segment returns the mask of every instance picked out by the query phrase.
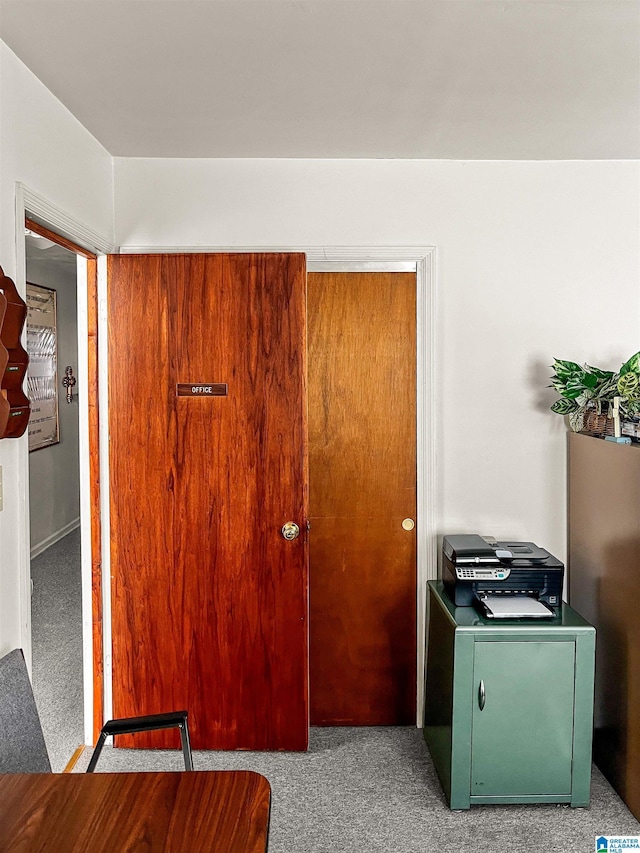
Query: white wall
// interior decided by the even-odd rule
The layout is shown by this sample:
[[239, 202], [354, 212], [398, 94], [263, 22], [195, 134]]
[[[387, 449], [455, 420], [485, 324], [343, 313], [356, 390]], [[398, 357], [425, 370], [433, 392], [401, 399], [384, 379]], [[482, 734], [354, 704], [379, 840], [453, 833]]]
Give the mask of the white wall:
[[[113, 198], [112, 159], [106, 151], [50, 93], [4, 44], [0, 42], [0, 262], [6, 274], [15, 279], [17, 266], [15, 206], [16, 182], [21, 182], [52, 204], [109, 241], [113, 235]], [[0, 465], [3, 469], [4, 491], [4, 510], [0, 514], [0, 655], [21, 642], [19, 569], [28, 557], [28, 537], [26, 497], [27, 487], [24, 472], [24, 438], [0, 441]]]
[[41, 448], [29, 454], [30, 532], [31, 555], [40, 553], [79, 524], [80, 504], [78, 396], [75, 388], [73, 402], [68, 404], [62, 383], [66, 365], [72, 365], [74, 376], [78, 376], [77, 329], [77, 274], [75, 256], [69, 253], [74, 263], [68, 264], [47, 260], [45, 250], [41, 257], [27, 258], [27, 282], [54, 289], [56, 293], [59, 414], [59, 440], [57, 444]]
[[438, 524], [440, 532], [468, 531], [531, 539], [562, 557], [566, 557], [565, 423], [547, 409], [556, 397], [547, 389], [552, 359], [557, 356], [615, 369], [640, 346], [639, 164], [635, 162], [528, 162], [197, 160], [115, 159], [116, 242], [124, 247], [224, 246], [435, 245], [438, 253]]

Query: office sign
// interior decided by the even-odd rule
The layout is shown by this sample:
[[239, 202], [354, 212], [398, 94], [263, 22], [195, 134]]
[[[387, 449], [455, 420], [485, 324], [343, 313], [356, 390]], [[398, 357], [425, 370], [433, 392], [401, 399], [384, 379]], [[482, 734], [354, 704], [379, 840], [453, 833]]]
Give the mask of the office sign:
[[178, 383], [176, 386], [176, 395], [190, 397], [214, 397], [227, 396], [228, 391], [228, 387], [226, 383]]

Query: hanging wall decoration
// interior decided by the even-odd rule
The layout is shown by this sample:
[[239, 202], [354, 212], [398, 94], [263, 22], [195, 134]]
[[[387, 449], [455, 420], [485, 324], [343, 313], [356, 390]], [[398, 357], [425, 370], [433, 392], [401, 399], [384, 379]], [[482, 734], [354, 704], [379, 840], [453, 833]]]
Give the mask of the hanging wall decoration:
[[[4, 387], [0, 391], [0, 437], [3, 435], [8, 421], [10, 407]], [[0, 377], [4, 377], [4, 373], [8, 360], [8, 351], [4, 345], [0, 335]], [[6, 311], [7, 301], [3, 291], [0, 291], [0, 332], [1, 332]]]
[[26, 317], [26, 304], [19, 295], [13, 281], [5, 275], [0, 266], [0, 292], [3, 298], [0, 302], [0, 368], [3, 368], [0, 374], [0, 438], [16, 438], [23, 435], [28, 425], [30, 410], [29, 401], [22, 388], [29, 360], [20, 340]]
[[27, 377], [27, 389], [31, 407], [31, 413], [29, 421], [29, 452], [59, 443], [57, 360], [57, 336], [56, 291], [45, 287], [27, 282], [26, 300], [27, 304], [27, 348], [29, 356], [29, 367]]

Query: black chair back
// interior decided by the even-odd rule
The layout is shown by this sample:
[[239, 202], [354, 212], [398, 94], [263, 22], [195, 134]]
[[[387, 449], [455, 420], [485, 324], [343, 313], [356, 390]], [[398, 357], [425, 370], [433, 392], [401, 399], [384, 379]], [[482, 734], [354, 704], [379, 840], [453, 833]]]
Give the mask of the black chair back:
[[[22, 650], [16, 649], [0, 659], [0, 773], [51, 773], [51, 766], [29, 677]], [[177, 727], [180, 731], [185, 770], [192, 771], [193, 765], [186, 710], [154, 715], [108, 721], [103, 727], [86, 772], [93, 772], [107, 736], [156, 730]]]

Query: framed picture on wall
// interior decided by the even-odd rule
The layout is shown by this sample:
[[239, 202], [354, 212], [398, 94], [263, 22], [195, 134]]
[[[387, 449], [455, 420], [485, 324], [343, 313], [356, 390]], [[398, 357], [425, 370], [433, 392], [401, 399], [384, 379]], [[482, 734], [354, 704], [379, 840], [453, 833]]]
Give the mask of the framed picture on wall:
[[26, 328], [27, 332], [27, 349], [29, 356], [29, 364], [27, 374], [27, 392], [31, 405], [31, 412], [28, 429], [29, 452], [59, 443], [57, 360], [57, 335], [56, 290], [27, 282], [26, 294], [27, 312]]

